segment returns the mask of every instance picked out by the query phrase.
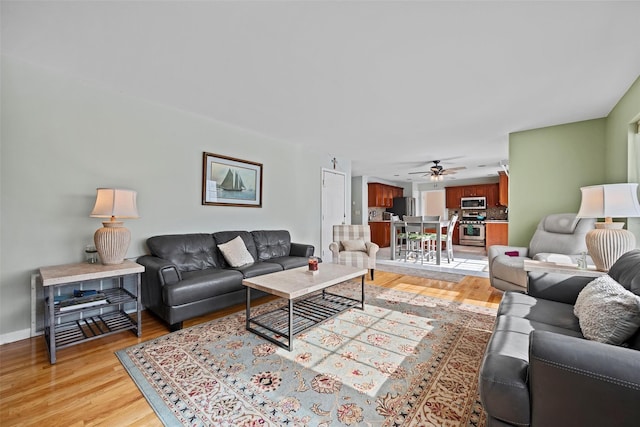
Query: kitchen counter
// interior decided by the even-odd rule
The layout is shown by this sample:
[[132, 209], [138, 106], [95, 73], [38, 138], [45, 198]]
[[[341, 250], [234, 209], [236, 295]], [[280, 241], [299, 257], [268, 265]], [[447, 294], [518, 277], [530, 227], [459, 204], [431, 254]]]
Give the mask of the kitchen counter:
[[506, 220], [485, 220], [485, 223], [507, 223], [510, 221]]
[[393, 221], [389, 220], [370, 220], [367, 222], [372, 223], [389, 223]]

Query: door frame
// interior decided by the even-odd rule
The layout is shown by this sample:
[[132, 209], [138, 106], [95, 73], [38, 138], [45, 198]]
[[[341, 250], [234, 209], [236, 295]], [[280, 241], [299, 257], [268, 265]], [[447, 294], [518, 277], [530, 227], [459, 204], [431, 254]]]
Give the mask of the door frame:
[[[331, 240], [328, 242], [324, 242], [325, 230], [326, 227], [331, 227], [330, 232], [333, 233], [333, 224], [325, 225], [324, 210], [326, 205], [327, 195], [324, 184], [325, 174], [330, 173], [343, 176], [344, 189], [343, 212], [343, 222], [345, 225], [348, 221], [348, 198], [347, 173], [333, 169], [323, 168], [321, 170], [321, 234], [320, 238], [321, 246], [319, 255], [322, 257], [326, 250], [329, 256], [328, 247]], [[323, 261], [327, 262], [328, 261], [327, 257], [323, 257]]]

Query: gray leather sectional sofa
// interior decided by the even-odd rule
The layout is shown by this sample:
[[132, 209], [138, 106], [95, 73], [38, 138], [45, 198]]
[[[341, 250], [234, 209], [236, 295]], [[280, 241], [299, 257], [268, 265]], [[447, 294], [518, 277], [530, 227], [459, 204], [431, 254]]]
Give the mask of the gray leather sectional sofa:
[[[640, 422], [640, 332], [638, 328], [637, 299], [630, 294], [631, 305], [623, 309], [623, 313], [635, 313], [628, 332], [634, 334], [619, 346], [585, 339], [581, 325], [585, 317], [579, 319], [574, 313], [574, 306], [580, 292], [594, 278], [572, 277], [556, 274], [529, 276], [528, 294], [511, 291], [506, 292], [499, 307], [495, 328], [486, 350], [479, 377], [480, 397], [488, 418], [488, 426], [637, 426]], [[610, 277], [635, 295], [640, 295], [640, 249], [624, 254], [607, 273]], [[612, 316], [614, 325], [622, 325], [624, 316]], [[598, 294], [596, 302], [605, 300]], [[608, 323], [601, 320], [597, 325]], [[609, 299], [606, 306], [613, 305]]]
[[[154, 236], [146, 240], [150, 254], [138, 258], [137, 262], [146, 268], [142, 281], [142, 302], [144, 306], [165, 321], [172, 331], [181, 329], [183, 321], [246, 301], [246, 291], [242, 283], [242, 279], [307, 265], [309, 257], [314, 255], [314, 246], [305, 244], [291, 243], [290, 233], [285, 230], [261, 230], [252, 232], [244, 231], [223, 231], [210, 234], [183, 234]], [[228, 242], [237, 237], [241, 237], [254, 262], [237, 268], [229, 266], [217, 246]], [[265, 294], [257, 291], [252, 293], [252, 299]]]

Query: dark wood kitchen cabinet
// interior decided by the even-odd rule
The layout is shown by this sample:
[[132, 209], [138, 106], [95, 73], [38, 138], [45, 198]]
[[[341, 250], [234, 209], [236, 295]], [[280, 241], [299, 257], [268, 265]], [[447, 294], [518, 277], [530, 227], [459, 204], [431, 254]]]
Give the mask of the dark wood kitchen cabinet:
[[372, 242], [377, 244], [380, 247], [390, 247], [390, 222], [369, 222], [371, 233], [371, 238]]
[[378, 183], [368, 183], [368, 207], [382, 207], [389, 208], [393, 206], [393, 198], [398, 197], [403, 197], [404, 188]]
[[485, 249], [487, 249], [493, 245], [508, 245], [508, 222], [494, 222], [488, 221], [485, 225]]
[[499, 205], [499, 184], [486, 184], [484, 189], [487, 202], [487, 207], [494, 207]]
[[499, 174], [499, 199], [498, 204], [502, 206], [508, 206], [508, 191], [509, 179], [506, 173], [501, 171]]
[[460, 209], [461, 205], [460, 206], [462, 196], [462, 192], [463, 186], [458, 186], [456, 187], [446, 187], [445, 189], [446, 207], [452, 209]]
[[459, 245], [459, 235], [460, 225], [457, 221], [453, 231], [452, 239], [452, 243], [455, 245]]
[[452, 209], [458, 209], [461, 207], [460, 200], [463, 197], [486, 197], [487, 201], [487, 207], [497, 206], [499, 202], [499, 184], [478, 184], [476, 185], [472, 185], [449, 187], [445, 187], [446, 207]]

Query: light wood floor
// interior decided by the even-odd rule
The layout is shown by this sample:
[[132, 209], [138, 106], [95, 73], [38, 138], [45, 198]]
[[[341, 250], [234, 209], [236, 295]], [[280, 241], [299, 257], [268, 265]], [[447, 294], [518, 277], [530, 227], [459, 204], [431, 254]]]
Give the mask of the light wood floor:
[[[168, 333], [167, 328], [156, 318], [149, 313], [143, 312], [143, 336], [139, 338], [127, 331], [60, 350], [57, 354], [57, 363], [50, 366], [45, 341], [42, 336], [0, 346], [0, 427], [37, 425], [76, 426], [94, 425], [115, 426], [160, 426], [161, 422], [113, 353], [118, 350]], [[490, 287], [488, 279], [468, 276], [458, 284], [379, 271], [375, 271], [375, 281], [366, 280], [370, 284], [488, 307], [497, 307], [503, 293]], [[245, 306], [237, 306], [227, 310], [185, 322], [185, 327], [223, 316], [239, 310], [243, 310]]]

